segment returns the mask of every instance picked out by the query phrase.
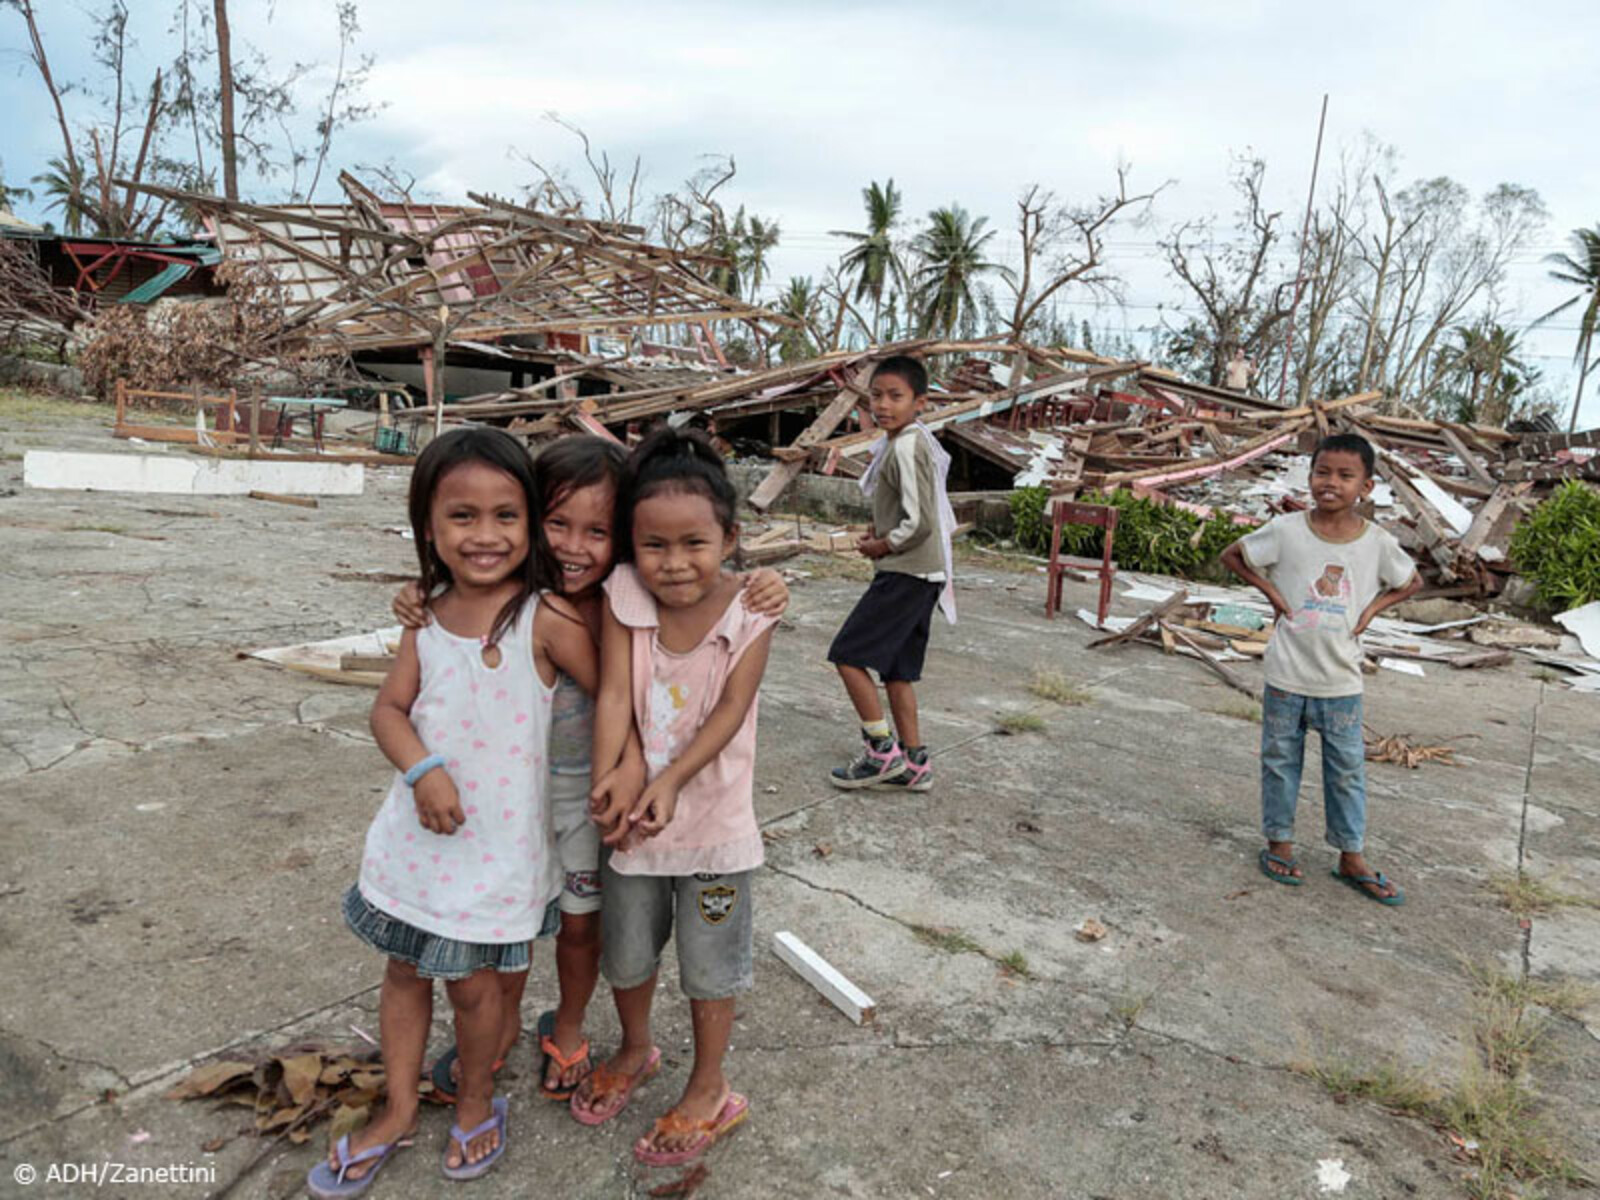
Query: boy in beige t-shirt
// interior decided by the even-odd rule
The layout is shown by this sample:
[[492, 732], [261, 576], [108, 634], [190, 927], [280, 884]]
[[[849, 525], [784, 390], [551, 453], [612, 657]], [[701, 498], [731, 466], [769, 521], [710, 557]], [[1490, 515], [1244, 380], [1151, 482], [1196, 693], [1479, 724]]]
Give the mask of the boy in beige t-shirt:
[[1362, 854], [1366, 819], [1360, 634], [1377, 614], [1414, 594], [1422, 586], [1412, 561], [1393, 536], [1355, 513], [1355, 503], [1372, 492], [1375, 460], [1372, 446], [1358, 435], [1342, 434], [1324, 438], [1312, 456], [1313, 510], [1282, 515], [1232, 545], [1222, 554], [1222, 563], [1265, 594], [1278, 617], [1266, 652], [1261, 744], [1263, 832], [1268, 844], [1259, 854], [1260, 869], [1276, 882], [1299, 886], [1304, 876], [1293, 854], [1293, 822], [1302, 769], [1306, 730], [1315, 728], [1321, 736], [1327, 841], [1341, 852], [1334, 877], [1386, 906], [1404, 902], [1400, 888], [1367, 864]]

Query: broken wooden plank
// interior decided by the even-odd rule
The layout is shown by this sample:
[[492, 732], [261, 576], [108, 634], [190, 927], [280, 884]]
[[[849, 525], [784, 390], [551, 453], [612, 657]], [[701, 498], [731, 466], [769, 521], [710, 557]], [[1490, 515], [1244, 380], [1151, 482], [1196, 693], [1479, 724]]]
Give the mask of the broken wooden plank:
[[1482, 461], [1466, 444], [1455, 428], [1447, 424], [1440, 424], [1440, 434], [1475, 481], [1492, 491], [1499, 486], [1499, 482], [1488, 470]]
[[1211, 655], [1207, 649], [1196, 640], [1188, 630], [1162, 621], [1158, 623], [1162, 629], [1170, 631], [1173, 637], [1193, 651], [1205, 664], [1211, 670], [1231, 687], [1258, 702], [1262, 699], [1260, 694], [1252, 687], [1231, 672]]
[[1150, 486], [1195, 480], [1236, 468], [1281, 447], [1291, 441], [1308, 422], [1303, 418], [1262, 435], [1238, 453], [1226, 459], [1210, 459], [1188, 464], [1178, 469], [1159, 467], [1133, 471], [1118, 472], [1105, 476], [1103, 487], [1113, 488], [1120, 484], [1138, 481]]
[[396, 660], [395, 655], [373, 655], [347, 654], [340, 657], [340, 671], [379, 672], [387, 673], [393, 666]]
[[1488, 543], [1488, 539], [1502, 513], [1512, 501], [1533, 487], [1531, 481], [1518, 484], [1506, 483], [1497, 485], [1493, 493], [1478, 509], [1471, 525], [1459, 544], [1459, 554], [1469, 559], [1482, 556], [1481, 552]]
[[1126, 643], [1138, 637], [1153, 624], [1175, 610], [1187, 601], [1187, 591], [1180, 589], [1155, 607], [1137, 617], [1130, 625], [1120, 632], [1100, 638], [1088, 644], [1089, 649]]
[[1511, 662], [1513, 656], [1509, 650], [1497, 649], [1475, 654], [1470, 654], [1453, 657], [1447, 660], [1452, 668], [1459, 669], [1472, 669], [1505, 665]]
[[774, 933], [773, 949], [778, 957], [857, 1025], [862, 1025], [873, 1021], [876, 1015], [876, 1003], [863, 991], [795, 935], [785, 930]]
[[294, 496], [258, 490], [252, 490], [247, 493], [248, 497], [253, 499], [310, 508], [319, 508], [319, 501], [313, 497]]
[[[872, 363], [859, 368], [834, 399], [791, 444], [794, 449], [808, 450], [827, 439], [854, 408], [858, 397], [864, 393], [871, 377]], [[748, 502], [756, 511], [765, 512], [804, 468], [806, 458], [782, 461], [766, 476], [750, 495]]]

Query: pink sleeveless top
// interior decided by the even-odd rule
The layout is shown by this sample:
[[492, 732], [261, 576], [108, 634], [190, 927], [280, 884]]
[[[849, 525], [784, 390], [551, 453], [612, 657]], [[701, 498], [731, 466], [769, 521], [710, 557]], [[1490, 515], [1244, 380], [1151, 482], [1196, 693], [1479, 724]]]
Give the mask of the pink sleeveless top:
[[[651, 780], [688, 746], [715, 706], [731, 671], [753, 641], [774, 624], [778, 618], [750, 613], [738, 595], [703, 641], [685, 654], [675, 654], [659, 646], [657, 605], [631, 565], [618, 565], [604, 585], [615, 617], [631, 631], [633, 706]], [[699, 873], [725, 874], [753, 869], [763, 863], [763, 844], [755, 818], [753, 798], [758, 699], [753, 701], [741, 727], [719, 755], [681, 788], [674, 820], [658, 835], [630, 851], [613, 853], [611, 867], [622, 874], [677, 876]]]
[[416, 645], [421, 667], [420, 690], [410, 712], [412, 726], [429, 752], [444, 755], [467, 821], [449, 837], [422, 829], [415, 813], [413, 792], [399, 772], [368, 831], [359, 882], [361, 894], [378, 909], [430, 934], [476, 944], [508, 944], [532, 939], [538, 933], [547, 903], [558, 894], [562, 878], [555, 860], [545, 758], [553, 690], [540, 680], [531, 649], [537, 598], [531, 598], [500, 641], [501, 663], [492, 669], [483, 662], [480, 639], [450, 634], [436, 620], [418, 631]]

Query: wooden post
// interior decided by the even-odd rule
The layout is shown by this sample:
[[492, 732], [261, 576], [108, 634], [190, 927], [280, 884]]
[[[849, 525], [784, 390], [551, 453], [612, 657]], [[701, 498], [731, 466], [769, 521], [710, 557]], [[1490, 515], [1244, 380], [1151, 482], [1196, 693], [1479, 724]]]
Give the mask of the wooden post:
[[120, 429], [125, 424], [126, 418], [127, 391], [125, 379], [119, 375], [116, 381], [115, 389], [116, 411], [116, 427]]
[[250, 405], [249, 454], [252, 459], [258, 457], [260, 448], [259, 442], [260, 397], [259, 392], [252, 391]]
[[434, 436], [439, 437], [442, 432], [445, 397], [444, 376], [449, 310], [447, 305], [440, 305], [438, 328], [428, 362], [428, 392], [430, 403], [434, 404]]

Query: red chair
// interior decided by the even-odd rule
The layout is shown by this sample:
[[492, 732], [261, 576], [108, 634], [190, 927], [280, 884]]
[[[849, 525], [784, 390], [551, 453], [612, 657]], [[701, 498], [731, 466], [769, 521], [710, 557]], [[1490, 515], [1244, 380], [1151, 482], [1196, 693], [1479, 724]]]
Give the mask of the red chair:
[[[1113, 540], [1119, 514], [1116, 507], [1078, 503], [1062, 499], [1053, 501], [1051, 548], [1047, 576], [1046, 618], [1052, 618], [1061, 606], [1062, 578], [1070, 570], [1079, 570], [1098, 575], [1100, 582], [1098, 609], [1098, 625], [1103, 628], [1110, 604], [1112, 582], [1116, 572], [1116, 565], [1112, 559]], [[1104, 531], [1102, 556], [1099, 560], [1061, 555], [1062, 527], [1067, 524], [1101, 527]]]

